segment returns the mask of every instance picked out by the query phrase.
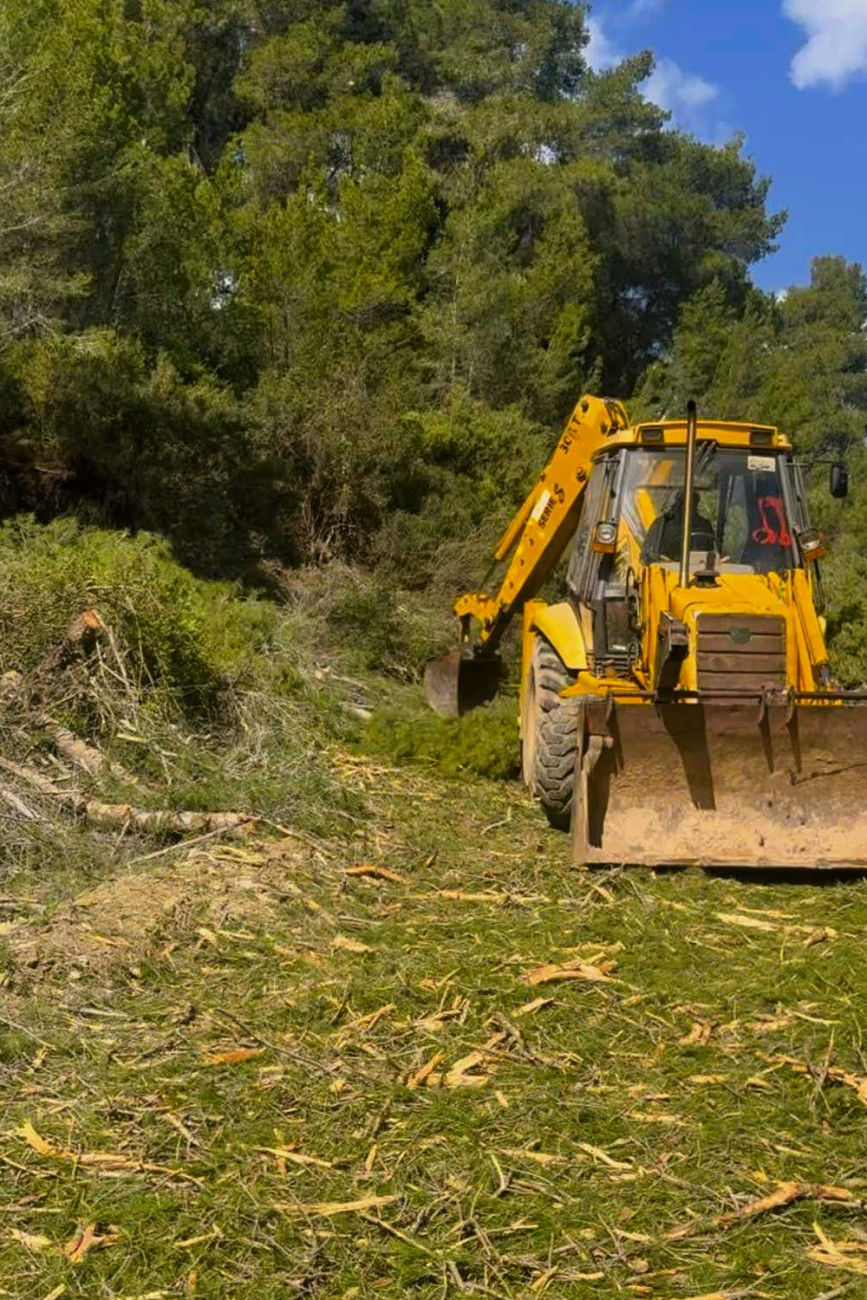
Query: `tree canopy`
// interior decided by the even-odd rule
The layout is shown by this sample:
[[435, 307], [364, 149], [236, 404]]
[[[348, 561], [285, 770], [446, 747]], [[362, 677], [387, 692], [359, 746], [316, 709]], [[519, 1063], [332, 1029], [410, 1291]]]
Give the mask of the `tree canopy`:
[[407, 581], [425, 583], [440, 545], [511, 509], [580, 390], [637, 400], [637, 410], [680, 410], [689, 395], [717, 415], [749, 413], [785, 425], [808, 452], [859, 447], [866, 401], [863, 273], [831, 257], [816, 260], [812, 284], [775, 301], [752, 287], [749, 268], [772, 249], [784, 218], [768, 210], [768, 187], [736, 139], [719, 149], [683, 134], [641, 92], [654, 63], [648, 52], [601, 74], [588, 67], [586, 12], [564, 0], [75, 0], [6, 0], [0, 20], [0, 344], [2, 508], [74, 509], [86, 518], [167, 533], [179, 554], [205, 572], [242, 574], [333, 556], [396, 567]]

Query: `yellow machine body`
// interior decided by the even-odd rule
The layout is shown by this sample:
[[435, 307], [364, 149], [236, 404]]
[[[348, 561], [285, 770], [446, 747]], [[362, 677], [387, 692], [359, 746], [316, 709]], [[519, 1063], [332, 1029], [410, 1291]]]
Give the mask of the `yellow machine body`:
[[[463, 676], [483, 685], [464, 697], [474, 704], [490, 697], [498, 681], [496, 646], [516, 614], [522, 615], [520, 718], [525, 777], [556, 825], [570, 820], [575, 862], [793, 867], [867, 865], [867, 820], [860, 794], [867, 763], [867, 697], [837, 689], [828, 667], [816, 556], [823, 554], [822, 539], [809, 525], [804, 489], [788, 438], [771, 426], [690, 419], [632, 426], [621, 404], [585, 396], [578, 404], [548, 464], [494, 554], [507, 567], [497, 594], [469, 593], [456, 603], [462, 642], [447, 666], [431, 669], [433, 703], [446, 713], [461, 711], [460, 691], [443, 688]], [[567, 599], [548, 605], [539, 592], [571, 543]]]

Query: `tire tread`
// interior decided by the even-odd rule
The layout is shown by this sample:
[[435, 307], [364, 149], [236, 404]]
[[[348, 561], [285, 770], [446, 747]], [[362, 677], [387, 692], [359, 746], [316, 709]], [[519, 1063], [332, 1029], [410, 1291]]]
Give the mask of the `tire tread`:
[[551, 644], [539, 635], [534, 648], [532, 662], [537, 694], [536, 741], [536, 756], [534, 782], [536, 793], [550, 823], [558, 829], [568, 829], [570, 820], [575, 763], [579, 739], [578, 734], [580, 711], [577, 701], [561, 699], [560, 692], [574, 680]]

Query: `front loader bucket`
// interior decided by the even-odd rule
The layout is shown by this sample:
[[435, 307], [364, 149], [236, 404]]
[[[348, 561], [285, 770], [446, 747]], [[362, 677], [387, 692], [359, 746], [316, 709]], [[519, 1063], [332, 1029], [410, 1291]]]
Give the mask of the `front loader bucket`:
[[501, 660], [497, 655], [471, 656], [457, 650], [443, 658], [429, 662], [426, 668], [424, 680], [425, 695], [432, 709], [443, 717], [456, 718], [473, 709], [492, 700], [498, 692], [501, 675]]
[[583, 772], [577, 772], [573, 840], [575, 861], [580, 863], [719, 866], [739, 868], [867, 868], [867, 703], [802, 703], [791, 709], [741, 699], [728, 702], [618, 705], [611, 713], [605, 738], [591, 737]]

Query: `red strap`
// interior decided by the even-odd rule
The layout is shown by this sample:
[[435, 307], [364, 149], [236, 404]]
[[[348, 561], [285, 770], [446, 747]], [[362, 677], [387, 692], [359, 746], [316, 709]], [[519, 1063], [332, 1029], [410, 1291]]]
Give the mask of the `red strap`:
[[[778, 543], [784, 547], [789, 547], [791, 543], [791, 538], [786, 525], [783, 503], [780, 497], [767, 496], [757, 500], [757, 505], [761, 518], [761, 526], [752, 532], [752, 540], [759, 545], [773, 545]], [[770, 514], [776, 515], [777, 530], [772, 525]]]

